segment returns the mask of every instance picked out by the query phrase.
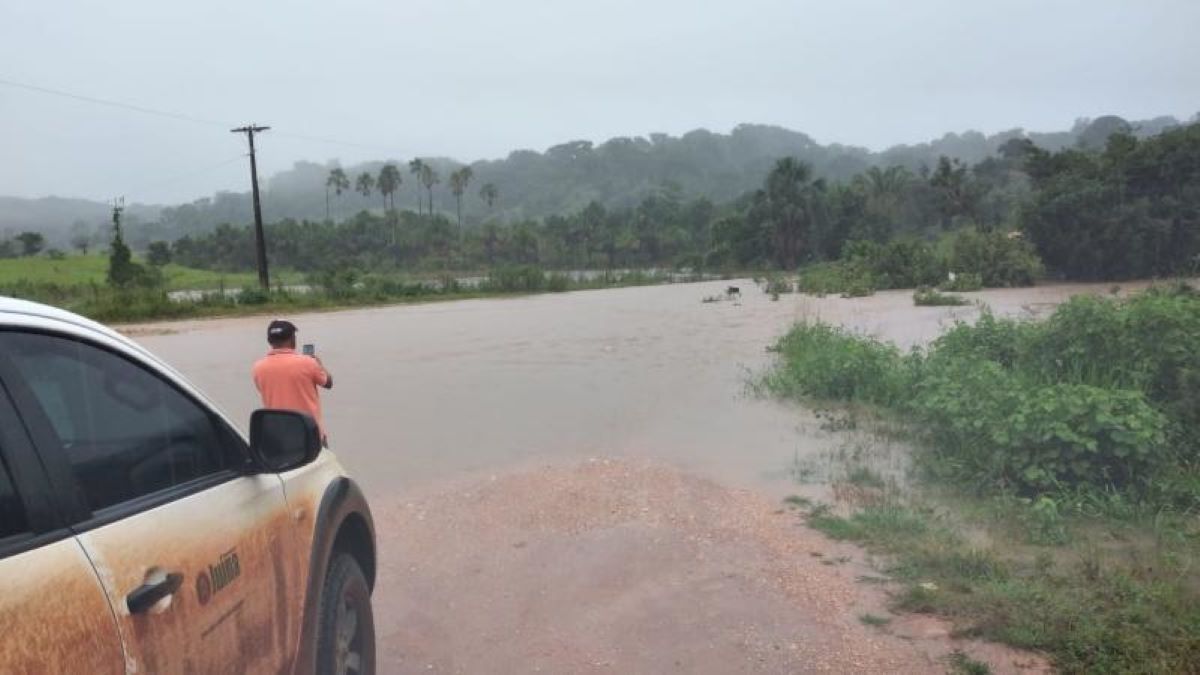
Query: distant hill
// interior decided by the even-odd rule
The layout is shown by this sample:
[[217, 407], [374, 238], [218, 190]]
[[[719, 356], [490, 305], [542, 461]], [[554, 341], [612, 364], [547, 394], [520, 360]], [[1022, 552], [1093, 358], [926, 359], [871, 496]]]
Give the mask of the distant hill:
[[[836, 181], [845, 180], [873, 165], [902, 165], [915, 171], [934, 166], [942, 154], [973, 164], [991, 155], [1008, 139], [1023, 137], [1048, 150], [1076, 145], [1094, 147], [1115, 130], [1128, 129], [1140, 136], [1154, 135], [1181, 122], [1171, 116], [1131, 122], [1110, 115], [1094, 119], [1079, 119], [1069, 130], [1045, 133], [1014, 129], [990, 135], [974, 131], [950, 133], [927, 143], [895, 146], [881, 152], [838, 144], [822, 145], [804, 133], [774, 126], [743, 124], [724, 134], [698, 129], [678, 137], [656, 133], [643, 137], [617, 137], [598, 144], [586, 140], [570, 141], [541, 151], [515, 150], [504, 159], [472, 162], [474, 177], [463, 198], [464, 217], [469, 225], [490, 216], [505, 220], [536, 218], [578, 210], [594, 199], [610, 207], [634, 204], [649, 192], [670, 184], [687, 196], [704, 196], [716, 202], [728, 201], [760, 185], [775, 159], [793, 155], [812, 165], [817, 175]], [[135, 247], [154, 239], [174, 239], [185, 234], [209, 230], [222, 222], [245, 223], [252, 217], [249, 192], [223, 192], [179, 206], [132, 205], [128, 210], [131, 242]], [[22, 229], [44, 232], [54, 245], [66, 246], [73, 229], [90, 228], [101, 241], [110, 208], [99, 202], [61, 198], [27, 199], [0, 197], [0, 238]], [[264, 184], [263, 206], [265, 219], [324, 219], [326, 212], [325, 180], [332, 165], [299, 161], [292, 169], [271, 176]], [[331, 216], [338, 218], [365, 209], [382, 209], [380, 194], [365, 197], [352, 190], [330, 198]], [[440, 173], [442, 183], [434, 188], [435, 208], [450, 215], [456, 203], [447, 185], [449, 173], [463, 164], [446, 158], [425, 159]], [[417, 185], [405, 161], [396, 160], [404, 181], [394, 199], [398, 208], [417, 210]], [[352, 182], [361, 171], [377, 175], [383, 160], [343, 167]], [[478, 194], [480, 186], [487, 183], [495, 184], [500, 194], [491, 212]]]
[[[97, 224], [107, 222], [111, 216], [111, 204], [83, 199], [52, 197], [33, 199], [0, 196], [0, 239], [6, 239], [21, 231], [36, 231], [46, 235], [52, 245], [66, 246], [74, 232], [94, 232]], [[126, 207], [131, 221], [150, 222], [158, 220], [163, 207], [156, 205], [135, 204]]]

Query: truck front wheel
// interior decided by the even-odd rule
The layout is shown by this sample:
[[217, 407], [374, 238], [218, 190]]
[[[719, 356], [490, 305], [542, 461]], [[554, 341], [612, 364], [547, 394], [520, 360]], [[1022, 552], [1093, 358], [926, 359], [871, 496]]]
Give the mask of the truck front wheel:
[[328, 569], [321, 597], [316, 672], [321, 675], [375, 675], [375, 637], [370, 592], [365, 576], [356, 560], [347, 553], [335, 552]]

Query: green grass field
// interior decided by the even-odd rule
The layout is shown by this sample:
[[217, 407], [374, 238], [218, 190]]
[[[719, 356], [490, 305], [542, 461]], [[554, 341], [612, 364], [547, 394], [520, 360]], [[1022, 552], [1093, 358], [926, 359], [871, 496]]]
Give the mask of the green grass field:
[[[37, 283], [54, 283], [64, 285], [104, 284], [108, 263], [107, 255], [72, 255], [60, 260], [56, 260], [43, 256], [0, 260], [0, 286], [22, 281]], [[235, 288], [256, 283], [256, 275], [252, 273], [222, 273], [185, 267], [172, 263], [163, 269], [169, 290], [210, 290], [219, 288], [223, 282], [226, 287]], [[299, 283], [298, 275], [283, 271], [275, 271], [272, 275], [272, 283]]]

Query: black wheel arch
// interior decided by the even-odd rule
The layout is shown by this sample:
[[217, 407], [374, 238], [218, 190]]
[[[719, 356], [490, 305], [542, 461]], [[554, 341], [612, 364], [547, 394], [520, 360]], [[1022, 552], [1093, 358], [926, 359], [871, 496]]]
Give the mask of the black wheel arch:
[[344, 552], [353, 556], [361, 568], [370, 589], [374, 588], [377, 566], [377, 553], [373, 520], [369, 506], [358, 485], [352, 480], [343, 476], [334, 480], [326, 487], [314, 520], [314, 532], [303, 609], [303, 620], [294, 673], [311, 673], [316, 656], [320, 600], [326, 574], [334, 552]]

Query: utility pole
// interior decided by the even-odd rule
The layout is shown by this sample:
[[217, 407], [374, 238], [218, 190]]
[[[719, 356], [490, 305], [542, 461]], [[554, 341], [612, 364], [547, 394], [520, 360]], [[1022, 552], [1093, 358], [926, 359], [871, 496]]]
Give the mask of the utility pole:
[[121, 233], [120, 217], [124, 209], [124, 197], [123, 197], [113, 199], [112, 218], [114, 233], [115, 236], [120, 237]]
[[252, 125], [231, 129], [231, 133], [245, 133], [248, 139], [252, 184], [253, 205], [255, 224], [256, 256], [259, 280], [261, 286], [264, 291], [270, 291], [270, 286], [267, 262], [265, 237], [261, 212], [254, 141], [254, 134], [268, 130], [271, 127]]

